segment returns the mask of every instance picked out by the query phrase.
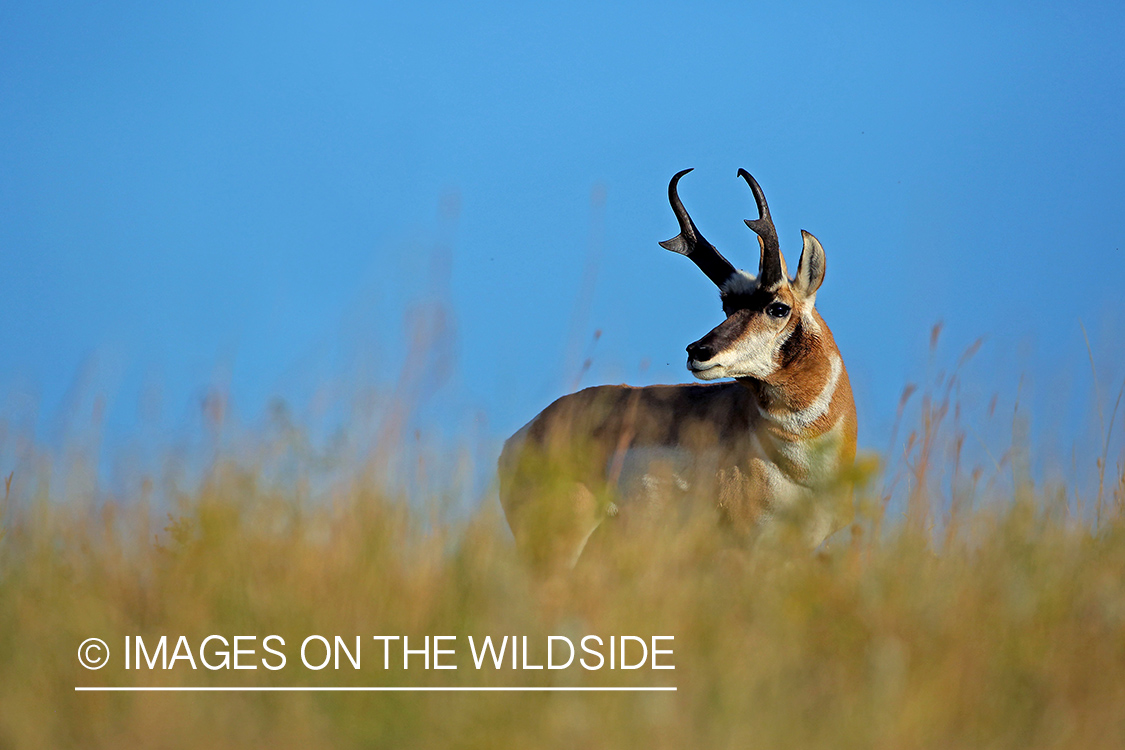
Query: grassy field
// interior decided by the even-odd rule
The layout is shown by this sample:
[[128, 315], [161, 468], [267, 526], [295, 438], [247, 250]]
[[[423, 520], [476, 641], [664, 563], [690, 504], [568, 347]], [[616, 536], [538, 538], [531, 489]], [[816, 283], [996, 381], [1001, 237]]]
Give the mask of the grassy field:
[[[919, 429], [909, 437], [904, 513], [886, 513], [890, 475], [872, 468], [855, 495], [856, 521], [817, 553], [780, 547], [724, 548], [707, 522], [657, 523], [616, 536], [568, 577], [540, 581], [521, 566], [494, 500], [470, 515], [443, 512], [442, 503], [381, 491], [378, 477], [365, 470], [310, 501], [302, 481], [266, 482], [251, 462], [219, 458], [199, 487], [178, 497], [172, 515], [151, 510], [144, 494], [96, 504], [60, 500], [46, 484], [20, 503], [6, 496], [0, 514], [0, 747], [469, 747], [1119, 748], [1125, 746], [1125, 476], [1101, 466], [1101, 497], [1080, 516], [1067, 489], [1035, 486], [1007, 461], [996, 468], [1014, 479], [1010, 493], [957, 474], [965, 450], [935, 451], [931, 438], [944, 411], [927, 400]], [[585, 635], [674, 635], [673, 670], [474, 668], [466, 637], [528, 636], [532, 664], [542, 664], [547, 636], [567, 636], [576, 644]], [[249, 663], [262, 664], [261, 640], [270, 633], [283, 637], [288, 664], [281, 670], [193, 669], [184, 657], [169, 669], [124, 669], [124, 638], [142, 636], [148, 655], [163, 634], [170, 652], [181, 634], [199, 661], [199, 643], [209, 635], [258, 637]], [[676, 686], [677, 692], [247, 692], [177, 693], [75, 692], [75, 686]], [[412, 649], [426, 636], [456, 635], [455, 670], [423, 669], [420, 655], [404, 671], [394, 649], [388, 670], [376, 635], [410, 636]], [[362, 640], [363, 665], [313, 670], [300, 665], [299, 644], [310, 634]], [[79, 644], [91, 636], [105, 640], [112, 655], [105, 669], [86, 671], [75, 659]], [[210, 661], [222, 658], [213, 640]]]

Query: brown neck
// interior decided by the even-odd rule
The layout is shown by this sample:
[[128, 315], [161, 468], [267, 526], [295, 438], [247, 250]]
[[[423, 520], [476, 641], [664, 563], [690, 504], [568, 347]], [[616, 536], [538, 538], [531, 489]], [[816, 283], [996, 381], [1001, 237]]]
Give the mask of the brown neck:
[[763, 409], [772, 413], [799, 412], [815, 407], [820, 399], [833, 396], [824, 390], [833, 385], [830, 381], [835, 380], [838, 388], [843, 363], [833, 366], [840, 356], [831, 333], [818, 313], [814, 312], [811, 320], [801, 320], [781, 349], [778, 369], [765, 379], [740, 379], [739, 382], [752, 391]]

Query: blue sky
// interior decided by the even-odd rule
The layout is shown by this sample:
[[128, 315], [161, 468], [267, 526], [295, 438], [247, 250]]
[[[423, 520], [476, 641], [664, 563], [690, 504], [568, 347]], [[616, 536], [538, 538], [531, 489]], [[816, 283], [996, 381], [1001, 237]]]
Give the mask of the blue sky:
[[[501, 4], [76, 3], [9, 0], [0, 7], [0, 416], [48, 441], [63, 439], [100, 398], [109, 435], [170, 434], [190, 424], [208, 387], [227, 389], [242, 419], [252, 423], [275, 395], [307, 414], [324, 383], [390, 388], [404, 372], [430, 399], [419, 419], [454, 433], [466, 426], [502, 438], [578, 381], [581, 359], [593, 358], [580, 382], [687, 382], [683, 348], [721, 321], [717, 294], [697, 268], [656, 245], [677, 232], [664, 192], [671, 174], [693, 166], [680, 191], [700, 228], [737, 266], [756, 266], [755, 242], [743, 223], [753, 205], [735, 170], [747, 167], [765, 187], [792, 268], [806, 228], [825, 244], [829, 270], [817, 304], [835, 332], [856, 389], [864, 445], [883, 447], [902, 386], [950, 363], [979, 336], [986, 343], [966, 373], [966, 400], [979, 405], [996, 391], [1008, 415], [1017, 396], [1058, 412], [1041, 423], [1079, 431], [1092, 378], [1079, 320], [1088, 328], [1105, 392], [1120, 375], [1125, 267], [1125, 9], [1117, 3], [911, 3]], [[405, 324], [427, 311], [445, 314], [437, 353], [410, 361]], [[937, 365], [927, 355], [930, 326], [945, 324]]]

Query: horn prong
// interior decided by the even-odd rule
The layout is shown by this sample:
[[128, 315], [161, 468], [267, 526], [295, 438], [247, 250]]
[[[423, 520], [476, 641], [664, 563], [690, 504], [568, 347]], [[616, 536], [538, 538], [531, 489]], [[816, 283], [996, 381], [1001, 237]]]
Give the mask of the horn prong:
[[683, 205], [678, 195], [678, 181], [693, 168], [689, 168], [676, 173], [671, 179], [668, 189], [669, 202], [680, 227], [681, 233], [674, 238], [658, 243], [666, 249], [684, 255], [694, 262], [716, 286], [722, 289], [728, 280], [738, 272], [699, 232]]

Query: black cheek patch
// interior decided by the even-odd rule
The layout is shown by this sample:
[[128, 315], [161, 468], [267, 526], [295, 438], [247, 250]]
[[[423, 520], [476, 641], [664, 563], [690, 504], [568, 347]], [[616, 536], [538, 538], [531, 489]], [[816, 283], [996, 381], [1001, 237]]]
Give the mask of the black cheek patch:
[[783, 367], [789, 365], [809, 350], [809, 343], [806, 338], [803, 322], [798, 316], [795, 327], [790, 335], [780, 348], [780, 363]]

